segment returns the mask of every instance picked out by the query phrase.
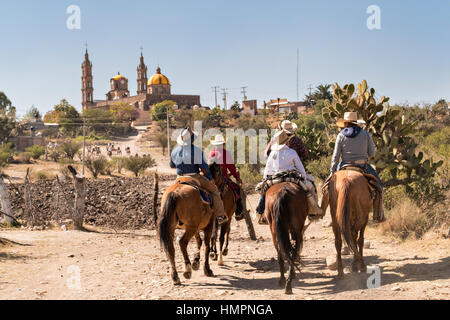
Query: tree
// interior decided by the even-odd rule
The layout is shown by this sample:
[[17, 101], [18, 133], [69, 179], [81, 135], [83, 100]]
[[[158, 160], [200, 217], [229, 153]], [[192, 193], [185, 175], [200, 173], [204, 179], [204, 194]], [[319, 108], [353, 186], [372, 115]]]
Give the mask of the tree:
[[110, 111], [116, 123], [117, 122], [131, 122], [136, 120], [139, 116], [139, 112], [134, 106], [127, 103], [121, 102], [114, 104], [110, 107]]
[[149, 156], [145, 156], [147, 157], [130, 157], [125, 159], [124, 167], [128, 170], [134, 173], [136, 177], [137, 177], [144, 172], [147, 168], [151, 168], [155, 165], [155, 161]]
[[78, 153], [82, 146], [82, 144], [77, 142], [71, 141], [70, 140], [64, 142], [58, 147], [61, 152], [68, 158], [72, 160], [73, 160], [76, 154]]
[[111, 111], [97, 108], [93, 109], [87, 109], [83, 110], [82, 117], [84, 118], [85, 122], [87, 128], [92, 131], [92, 130], [96, 133], [104, 133], [108, 134], [112, 132], [115, 128], [114, 123], [114, 117]]
[[44, 117], [44, 122], [54, 123], [58, 123], [65, 132], [74, 134], [77, 130], [80, 125], [81, 125], [82, 121], [79, 113], [74, 106], [70, 105], [66, 99], [62, 99], [58, 105], [55, 105], [53, 110], [46, 113]]
[[240, 105], [238, 101], [236, 101], [231, 105], [230, 109], [236, 111], [241, 111], [241, 109]]
[[101, 155], [99, 156], [94, 156], [96, 157], [89, 156], [87, 157], [85, 162], [86, 166], [86, 168], [90, 171], [94, 178], [95, 179], [97, 178], [99, 174], [104, 173], [108, 166], [108, 161], [105, 156]]
[[354, 111], [366, 122], [364, 129], [370, 132], [376, 146], [377, 152], [373, 162], [378, 173], [387, 173], [390, 177], [383, 183], [387, 187], [405, 185], [408, 192], [412, 190], [410, 184], [434, 177], [436, 171], [444, 162], [435, 162], [431, 159], [424, 160], [424, 152], [416, 152], [417, 144], [412, 136], [418, 121], [409, 122], [399, 109], [390, 107], [388, 97], [382, 96], [377, 103], [375, 99], [375, 88], [369, 88], [365, 80], [357, 86], [357, 93], [353, 84], [348, 84], [341, 88], [337, 83], [333, 87], [333, 98], [331, 102], [326, 102], [326, 106], [323, 110], [323, 117], [326, 124], [330, 140], [334, 139], [337, 131], [334, 125], [337, 119], [342, 119], [345, 112]]
[[23, 119], [25, 120], [32, 121], [41, 120], [42, 118], [41, 114], [37, 108], [33, 105], [27, 110], [27, 111]]
[[174, 112], [173, 111], [173, 106], [178, 104], [177, 103], [171, 100], [166, 100], [162, 102], [154, 105], [151, 112], [152, 114], [152, 119], [155, 121], [163, 120], [165, 121], [167, 117], [167, 110], [169, 110], [169, 114]]
[[8, 98], [4, 92], [0, 91], [0, 142], [5, 141], [10, 135], [16, 124], [16, 109]]

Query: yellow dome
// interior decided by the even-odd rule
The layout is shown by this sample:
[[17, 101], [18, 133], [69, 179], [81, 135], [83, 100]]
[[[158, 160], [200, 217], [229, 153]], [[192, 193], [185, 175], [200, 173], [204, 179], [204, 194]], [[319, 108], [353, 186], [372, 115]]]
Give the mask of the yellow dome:
[[151, 85], [171, 85], [171, 84], [168, 78], [162, 74], [160, 68], [158, 67], [155, 75], [154, 75], [149, 79], [148, 83], [149, 87]]
[[115, 80], [119, 80], [123, 78], [124, 80], [125, 78], [125, 77], [121, 75], [120, 74], [121, 73], [117, 73], [119, 74], [114, 77], [112, 78]]

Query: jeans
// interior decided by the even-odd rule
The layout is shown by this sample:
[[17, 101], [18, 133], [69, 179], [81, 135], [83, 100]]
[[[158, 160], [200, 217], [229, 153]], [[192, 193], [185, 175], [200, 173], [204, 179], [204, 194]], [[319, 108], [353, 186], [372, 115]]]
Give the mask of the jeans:
[[[381, 179], [376, 171], [371, 165], [367, 164], [368, 165], [360, 164], [352, 164], [353, 165], [361, 168], [364, 169], [365, 172], [372, 175], [376, 177], [380, 184], [380, 188], [384, 188], [383, 183]], [[351, 163], [341, 162], [338, 167], [338, 169], [339, 171], [342, 167], [343, 166], [347, 164], [351, 164]]]
[[265, 195], [261, 195], [260, 198], [259, 203], [256, 209], [256, 212], [260, 214], [263, 214], [265, 210]]

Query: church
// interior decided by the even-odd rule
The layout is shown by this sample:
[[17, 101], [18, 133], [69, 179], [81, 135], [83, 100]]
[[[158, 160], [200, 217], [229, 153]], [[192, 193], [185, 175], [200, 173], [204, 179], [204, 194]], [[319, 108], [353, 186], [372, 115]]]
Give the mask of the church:
[[140, 63], [137, 69], [137, 95], [131, 96], [128, 87], [128, 79], [119, 73], [109, 80], [111, 89], [107, 94], [105, 100], [93, 100], [93, 83], [92, 64], [89, 58], [88, 50], [86, 50], [84, 62], [82, 64], [82, 106], [83, 110], [95, 108], [108, 109], [113, 105], [119, 103], [126, 103], [135, 106], [141, 115], [135, 124], [142, 124], [150, 122], [150, 112], [153, 105], [166, 100], [171, 100], [176, 102], [179, 108], [186, 107], [191, 108], [194, 106], [200, 106], [200, 95], [175, 95], [171, 93], [171, 83], [167, 77], [161, 73], [160, 67], [156, 68], [156, 73], [148, 80], [147, 67], [144, 62], [144, 58], [141, 51]]

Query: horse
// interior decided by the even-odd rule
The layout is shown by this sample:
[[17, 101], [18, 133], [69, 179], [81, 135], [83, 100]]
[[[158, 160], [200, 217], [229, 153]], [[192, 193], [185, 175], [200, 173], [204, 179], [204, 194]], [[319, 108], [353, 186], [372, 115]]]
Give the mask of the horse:
[[[174, 285], [182, 285], [178, 275], [175, 262], [175, 251], [173, 243], [175, 229], [184, 229], [185, 231], [179, 242], [180, 248], [184, 258], [185, 264], [185, 271], [183, 274], [186, 279], [190, 279], [192, 274], [192, 270], [198, 270], [200, 265], [200, 257], [201, 239], [199, 233], [202, 230], [204, 234], [205, 250], [204, 274], [209, 277], [213, 277], [214, 275], [209, 265], [210, 242], [215, 220], [215, 215], [209, 204], [205, 201], [203, 201], [199, 190], [192, 186], [177, 182], [168, 188], [163, 195], [161, 202], [161, 212], [159, 220], [158, 228], [161, 246], [163, 247], [170, 262], [172, 271], [171, 275]], [[194, 263], [191, 265], [187, 250], [188, 243], [195, 235], [198, 246], [198, 250], [194, 258]]]
[[219, 228], [218, 222], [216, 220], [213, 234], [211, 240], [211, 258], [214, 260], [218, 260], [218, 265], [221, 266], [223, 265], [223, 256], [226, 256], [228, 254], [228, 250], [229, 236], [231, 228], [231, 224], [232, 218], [236, 210], [236, 196], [234, 192], [228, 184], [222, 174], [221, 164], [213, 163], [209, 165], [210, 171], [214, 179], [216, 185], [221, 193], [221, 195], [224, 207], [225, 213], [227, 216], [228, 220], [220, 225], [219, 252], [217, 255], [217, 246], [216, 248], [218, 230]]
[[[337, 253], [338, 278], [342, 278], [344, 274], [341, 256], [342, 238], [343, 237], [354, 256], [352, 264], [352, 271], [357, 272], [357, 271], [366, 272], [367, 269], [363, 257], [364, 233], [369, 217], [369, 212], [373, 206], [373, 202], [366, 177], [362, 173], [352, 170], [342, 170], [336, 172], [330, 180], [328, 188], [330, 209], [332, 218], [332, 226], [335, 238], [335, 245]], [[324, 205], [328, 205], [325, 201]]]
[[[270, 187], [266, 193], [265, 210], [264, 215], [270, 226], [273, 243], [277, 252], [281, 275], [279, 281], [280, 287], [285, 287], [285, 294], [292, 294], [292, 280], [295, 276], [295, 268], [300, 269], [295, 265], [300, 259], [300, 255], [303, 243], [303, 235], [307, 212], [308, 207], [306, 199], [306, 192], [299, 186], [290, 182], [283, 182]], [[285, 259], [289, 265], [288, 276], [287, 281], [284, 274], [284, 267]]]

